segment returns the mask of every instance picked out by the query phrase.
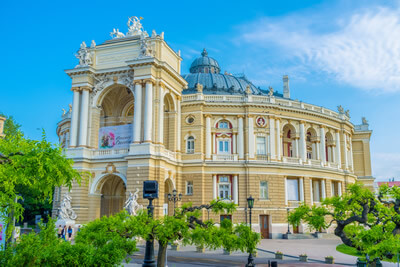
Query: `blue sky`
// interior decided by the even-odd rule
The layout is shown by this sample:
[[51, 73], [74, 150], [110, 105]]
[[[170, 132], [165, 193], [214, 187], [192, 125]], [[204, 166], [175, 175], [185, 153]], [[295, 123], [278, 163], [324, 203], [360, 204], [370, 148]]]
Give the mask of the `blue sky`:
[[186, 73], [193, 59], [200, 55], [201, 50], [206, 47], [210, 56], [218, 60], [223, 71], [234, 73], [244, 73], [256, 85], [265, 88], [272, 85], [277, 91], [282, 91], [282, 75], [289, 74], [292, 98], [333, 109], [338, 105], [350, 110], [352, 123], [359, 124], [362, 116], [366, 116], [373, 131], [371, 142], [373, 175], [380, 179], [391, 177], [400, 178], [400, 139], [397, 134], [400, 130], [400, 5], [399, 1], [365, 1], [358, 1], [165, 1], [95, 1], [20, 1], [3, 3], [0, 19], [2, 62], [0, 66], [0, 112], [14, 116], [29, 137], [40, 138], [41, 128], [45, 129], [50, 140], [56, 142], [56, 123], [60, 120], [61, 108], [66, 108], [72, 101], [69, 78], [63, 70], [73, 68], [78, 62], [74, 55], [83, 40], [88, 44], [94, 39], [98, 45], [109, 38], [109, 33], [115, 27], [126, 33], [126, 23], [129, 16], [142, 16], [145, 29], [150, 33], [153, 28], [158, 32], [164, 31], [166, 40], [173, 49], [181, 51], [183, 59], [182, 70]]

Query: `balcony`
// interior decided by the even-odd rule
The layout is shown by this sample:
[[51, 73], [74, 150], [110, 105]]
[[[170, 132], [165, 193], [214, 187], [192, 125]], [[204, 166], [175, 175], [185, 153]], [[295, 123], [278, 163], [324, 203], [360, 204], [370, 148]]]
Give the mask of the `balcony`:
[[301, 165], [302, 164], [302, 160], [299, 158], [289, 157], [283, 156], [282, 158], [282, 162], [285, 163], [293, 164], [297, 165]]

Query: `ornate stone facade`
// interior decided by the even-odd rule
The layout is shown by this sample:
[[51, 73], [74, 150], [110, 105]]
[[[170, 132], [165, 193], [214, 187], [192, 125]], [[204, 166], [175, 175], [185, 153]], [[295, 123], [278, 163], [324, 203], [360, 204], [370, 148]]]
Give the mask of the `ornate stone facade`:
[[[361, 126], [350, 123], [349, 112], [340, 107], [338, 112], [314, 105], [290, 99], [289, 77], [283, 76], [283, 95], [274, 89], [262, 90], [255, 86], [244, 76], [235, 76], [228, 73], [221, 74], [217, 60], [209, 57], [206, 51], [191, 65], [191, 74], [181, 75], [181, 57], [164, 42], [163, 34], [157, 35], [154, 30], [151, 36], [147, 36], [138, 18], [130, 20], [128, 32], [125, 36], [115, 34], [113, 39], [87, 49], [93, 56], [91, 63], [66, 71], [71, 78], [73, 95], [72, 110], [64, 113], [56, 129], [68, 157], [74, 160], [76, 169], [92, 173], [92, 179], [80, 186], [74, 185], [71, 192], [73, 208], [77, 214], [77, 223], [83, 223], [121, 210], [130, 192], [142, 191], [143, 180], [157, 180], [159, 184], [159, 198], [155, 200], [155, 215], [172, 214], [172, 206], [168, 205], [167, 196], [174, 189], [183, 194], [183, 202], [191, 201], [195, 205], [205, 204], [218, 197], [238, 203], [238, 210], [232, 214], [228, 214], [234, 223], [246, 221], [246, 198], [251, 195], [256, 199], [253, 211], [253, 227], [261, 231], [264, 237], [280, 237], [286, 230], [286, 209], [298, 206], [300, 202], [317, 205], [324, 197], [342, 194], [348, 185], [358, 180], [372, 186], [369, 144], [371, 133], [365, 120]], [[99, 131], [108, 127], [124, 127], [129, 125], [131, 142], [125, 147], [110, 149], [100, 149], [105, 136], [99, 137]], [[56, 190], [54, 209], [58, 209], [60, 197], [68, 189], [62, 188]], [[137, 202], [144, 206], [148, 203], [139, 195]], [[301, 225], [297, 231], [304, 232], [308, 229]], [[218, 223], [221, 217], [213, 216]]]

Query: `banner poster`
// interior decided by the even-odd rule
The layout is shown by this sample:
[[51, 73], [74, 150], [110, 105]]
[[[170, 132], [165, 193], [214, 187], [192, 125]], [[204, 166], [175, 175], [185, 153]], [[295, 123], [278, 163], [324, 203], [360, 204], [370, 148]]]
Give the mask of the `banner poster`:
[[129, 146], [132, 141], [132, 124], [128, 124], [124, 125], [114, 126], [101, 127], [99, 130], [99, 149], [114, 149], [129, 148]]

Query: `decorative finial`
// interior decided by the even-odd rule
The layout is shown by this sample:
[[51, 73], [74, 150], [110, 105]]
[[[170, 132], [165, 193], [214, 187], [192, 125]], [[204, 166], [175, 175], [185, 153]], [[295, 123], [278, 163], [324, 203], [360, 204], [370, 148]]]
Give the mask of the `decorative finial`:
[[205, 48], [204, 48], [201, 54], [203, 57], [207, 57], [208, 55], [208, 53]]
[[273, 96], [274, 90], [270, 85], [268, 94], [271, 98]]
[[250, 85], [247, 85], [246, 88], [246, 94], [250, 95], [252, 92]]
[[196, 87], [198, 93], [202, 93], [203, 91], [203, 85], [199, 83], [198, 84], [197, 82]]
[[366, 117], [362, 117], [362, 124], [365, 125], [369, 125], [368, 121], [367, 121]]

